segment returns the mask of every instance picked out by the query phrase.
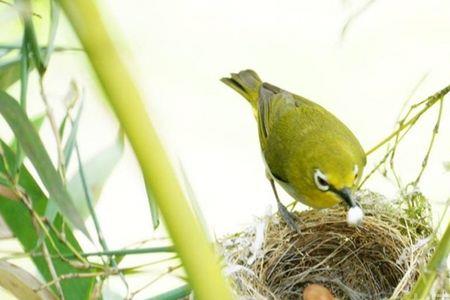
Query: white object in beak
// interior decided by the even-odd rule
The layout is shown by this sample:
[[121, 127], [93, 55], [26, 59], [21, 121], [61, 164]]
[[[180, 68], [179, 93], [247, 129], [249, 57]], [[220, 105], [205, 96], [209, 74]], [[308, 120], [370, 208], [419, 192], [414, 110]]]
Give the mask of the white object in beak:
[[349, 209], [347, 215], [347, 223], [352, 226], [357, 226], [361, 224], [363, 220], [364, 214], [362, 210], [359, 206], [354, 206]]

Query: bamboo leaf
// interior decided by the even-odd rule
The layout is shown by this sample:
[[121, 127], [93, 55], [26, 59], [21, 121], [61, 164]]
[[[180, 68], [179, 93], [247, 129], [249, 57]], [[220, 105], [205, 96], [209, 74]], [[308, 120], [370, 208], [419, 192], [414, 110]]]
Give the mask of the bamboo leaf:
[[[16, 155], [14, 165], [14, 174], [19, 170], [25, 158], [25, 154], [22, 149], [22, 148], [18, 147], [17, 139], [15, 138], [14, 138], [11, 143], [11, 148], [16, 151]], [[39, 132], [40, 128], [41, 128], [44, 121], [45, 121], [46, 115], [45, 113], [38, 115], [30, 120], [32, 123], [37, 132]]]
[[43, 60], [42, 53], [40, 47], [39, 47], [33, 23], [31, 17], [27, 17], [24, 21], [25, 25], [25, 31], [29, 45], [29, 48], [31, 51], [34, 63], [36, 66], [38, 71], [41, 76], [45, 73], [46, 69], [46, 66]]
[[0, 90], [5, 90], [8, 88], [18, 80], [19, 80], [20, 76], [21, 61], [20, 57], [8, 61], [0, 63]]
[[[94, 205], [99, 198], [103, 187], [110, 175], [122, 156], [124, 148], [124, 143], [123, 134], [119, 134], [119, 136], [114, 143], [83, 164], [83, 167], [88, 187], [90, 191], [91, 195], [93, 195]], [[78, 172], [68, 181], [68, 189], [80, 214], [83, 219], [87, 218], [90, 214], [87, 204], [86, 194], [83, 188], [80, 172]]]
[[[45, 113], [41, 113], [41, 114], [35, 116], [30, 119], [30, 120], [37, 132], [39, 132], [46, 118], [46, 114]], [[17, 139], [14, 137], [10, 143], [10, 146], [13, 151], [17, 149]]]
[[48, 45], [46, 50], [44, 59], [45, 65], [48, 65], [49, 61], [50, 61], [50, 57], [55, 47], [55, 42], [58, 25], [59, 22], [60, 8], [58, 4], [55, 0], [50, 0], [50, 24], [48, 41]]
[[44, 185], [48, 190], [51, 199], [55, 201], [63, 216], [76, 228], [80, 230], [87, 236], [89, 236], [88, 232], [81, 217], [73, 203], [67, 191], [64, 186], [61, 178], [55, 169], [48, 154], [45, 149], [42, 142], [33, 126], [17, 102], [7, 94], [0, 91], [0, 112], [8, 123], [25, 152], [28, 157], [35, 168]]
[[28, 86], [29, 64], [30, 66], [29, 59], [29, 53], [27, 43], [27, 35], [25, 30], [22, 43], [21, 53], [20, 74], [20, 83], [21, 87], [20, 92], [20, 103], [26, 113], [27, 96]]
[[148, 298], [145, 300], [175, 300], [180, 299], [186, 297], [190, 295], [192, 291], [191, 287], [189, 285], [185, 284], [185, 285], [179, 287], [163, 293], [153, 297]]
[[[0, 194], [0, 213], [8, 226], [14, 235], [18, 240], [26, 253], [35, 253], [39, 236], [35, 229], [29, 212], [23, 203], [19, 201], [12, 201]], [[32, 200], [33, 204], [33, 208], [39, 215], [43, 214], [49, 200], [23, 164], [20, 169], [18, 185], [23, 188]], [[66, 300], [78, 300], [82, 299], [87, 300], [95, 283], [95, 279], [91, 278], [86, 278], [68, 281], [63, 281], [61, 284]], [[52, 260], [58, 275], [80, 272], [80, 269], [76, 269], [67, 263], [58, 258], [56, 254], [56, 250], [51, 246], [47, 239], [46, 241], [50, 254], [56, 258]], [[68, 226], [64, 226], [63, 232], [62, 217], [57, 217], [53, 225], [66, 236], [67, 243], [70, 243], [78, 252], [82, 251], [72, 232]], [[45, 280], [48, 281], [52, 279], [46, 262], [42, 255], [31, 256], [33, 262]], [[71, 253], [67, 245], [59, 242], [53, 232], [51, 235], [55, 242], [60, 253]], [[12, 150], [5, 144], [3, 148], [4, 155], [14, 157]], [[4, 173], [6, 170], [2, 160], [0, 160], [0, 173]], [[81, 272], [86, 272], [86, 270], [81, 270]]]
[[[66, 168], [69, 165], [71, 156], [72, 156], [73, 151], [76, 140], [77, 135], [81, 116], [83, 108], [83, 102], [81, 102], [81, 103], [74, 121], [72, 123], [72, 128], [68, 138], [64, 147], [64, 154]], [[64, 131], [64, 127], [61, 127], [61, 131], [62, 135]], [[64, 119], [67, 120], [67, 118]]]
[[6, 261], [0, 261], [0, 285], [7, 290], [17, 297], [17, 299], [42, 300], [56, 300], [55, 295], [47, 288], [42, 290], [38, 290], [42, 283], [29, 273], [23, 269], [17, 266]]
[[[0, 63], [0, 90], [5, 90], [7, 89], [21, 78], [21, 65], [23, 61], [21, 56], [8, 60]], [[34, 64], [28, 60], [28, 72], [34, 68]]]
[[151, 215], [153, 227], [154, 231], [155, 230], [157, 229], [160, 223], [158, 207], [156, 203], [151, 189], [149, 184], [145, 181], [145, 177], [144, 179], [146, 191], [147, 196], [150, 208]]
[[[64, 152], [65, 165], [66, 170], [70, 162], [76, 140], [79, 124], [80, 119], [83, 108], [83, 104], [82, 100], [74, 121], [71, 122], [71, 131], [67, 140], [65, 144], [63, 152]], [[52, 223], [55, 218], [57, 214], [57, 208], [55, 203], [52, 200], [48, 205], [46, 209], [45, 215]], [[70, 117], [70, 111], [72, 108], [72, 103], [68, 108], [65, 116], [61, 124], [59, 130], [59, 135], [61, 140], [63, 138], [67, 123], [69, 123]], [[66, 100], [67, 100], [73, 97], [78, 98], [77, 93], [75, 87], [72, 82], [70, 92], [66, 96]], [[70, 193], [72, 195], [72, 199], [74, 199], [73, 195]]]

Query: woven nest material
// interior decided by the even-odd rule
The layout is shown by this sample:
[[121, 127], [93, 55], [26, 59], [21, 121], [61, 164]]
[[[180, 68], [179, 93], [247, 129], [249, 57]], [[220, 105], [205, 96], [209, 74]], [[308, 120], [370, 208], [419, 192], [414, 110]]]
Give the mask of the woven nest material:
[[297, 214], [301, 233], [293, 232], [277, 214], [259, 220], [252, 228], [221, 240], [222, 249], [228, 266], [226, 270], [234, 286], [236, 294], [242, 299], [301, 299], [303, 290], [308, 284], [317, 283], [327, 287], [337, 299], [397, 299], [410, 289], [417, 277], [419, 268], [428, 258], [433, 243], [429, 237], [432, 231], [429, 222], [429, 209], [426, 200], [418, 193], [409, 196], [409, 205], [405, 206], [405, 201], [389, 202], [379, 195], [365, 191], [358, 195], [365, 214], [364, 223], [358, 227], [350, 227], [346, 222], [346, 210], [342, 207], [320, 210], [307, 210]]

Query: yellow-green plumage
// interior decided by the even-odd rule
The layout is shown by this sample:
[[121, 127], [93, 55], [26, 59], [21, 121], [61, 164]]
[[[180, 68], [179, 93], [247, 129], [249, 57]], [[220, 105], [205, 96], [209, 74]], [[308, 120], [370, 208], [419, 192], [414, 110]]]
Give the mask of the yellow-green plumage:
[[[263, 83], [255, 72], [251, 70], [246, 70], [221, 80], [246, 98], [252, 106], [258, 122], [258, 128], [262, 152], [270, 175], [292, 196], [297, 200], [309, 206], [319, 208], [332, 206], [343, 200], [340, 193], [343, 189], [353, 189], [363, 170], [366, 160], [365, 154], [360, 144], [352, 132], [338, 119], [331, 113], [319, 105], [300, 96], [288, 92], [267, 83]], [[315, 174], [318, 170], [325, 175], [329, 190], [320, 190], [315, 182]]]

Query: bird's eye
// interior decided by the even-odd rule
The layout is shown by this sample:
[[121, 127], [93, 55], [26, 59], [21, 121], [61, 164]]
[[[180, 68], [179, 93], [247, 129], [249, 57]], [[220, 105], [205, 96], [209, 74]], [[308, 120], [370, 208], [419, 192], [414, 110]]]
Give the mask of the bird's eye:
[[359, 171], [359, 168], [357, 164], [356, 166], [355, 164], [354, 169], [353, 171], [355, 175], [355, 179], [357, 179]]
[[324, 191], [330, 190], [329, 189], [329, 185], [327, 181], [327, 177], [318, 169], [316, 169], [314, 175], [314, 179], [315, 183], [319, 190]]

